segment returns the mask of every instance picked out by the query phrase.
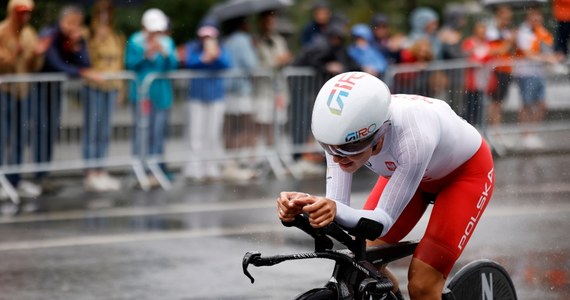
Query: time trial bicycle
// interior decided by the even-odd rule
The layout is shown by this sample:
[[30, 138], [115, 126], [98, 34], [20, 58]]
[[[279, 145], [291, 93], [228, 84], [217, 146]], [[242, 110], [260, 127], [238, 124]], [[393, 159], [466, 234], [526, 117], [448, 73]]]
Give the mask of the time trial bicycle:
[[[296, 296], [295, 300], [347, 300], [351, 299], [374, 300], [400, 300], [392, 291], [394, 285], [387, 276], [378, 271], [378, 267], [408, 256], [412, 255], [418, 243], [417, 241], [407, 241], [394, 244], [371, 247], [366, 247], [366, 240], [376, 240], [381, 234], [383, 225], [373, 220], [362, 218], [354, 229], [345, 228], [334, 222], [323, 228], [316, 229], [311, 226], [306, 216], [302, 214], [296, 217], [293, 222], [282, 222], [285, 227], [297, 227], [312, 237], [315, 242], [315, 252], [310, 252], [262, 257], [260, 252], [247, 252], [243, 258], [242, 265], [244, 274], [254, 283], [254, 279], [248, 270], [248, 265], [261, 266], [271, 266], [285, 261], [321, 258], [335, 261], [332, 277], [323, 287], [315, 288]], [[490, 260], [482, 259], [470, 263], [462, 268], [451, 278], [442, 295], [443, 300], [517, 300], [517, 295], [514, 286], [506, 270], [499, 264]], [[346, 249], [333, 250], [334, 244], [332, 238], [341, 243]]]

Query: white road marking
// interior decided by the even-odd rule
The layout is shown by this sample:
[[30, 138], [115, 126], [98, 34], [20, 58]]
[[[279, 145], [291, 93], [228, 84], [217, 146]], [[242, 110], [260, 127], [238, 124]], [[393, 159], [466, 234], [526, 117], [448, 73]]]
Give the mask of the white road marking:
[[84, 246], [112, 244], [131, 242], [144, 242], [149, 241], [172, 240], [212, 237], [242, 235], [254, 233], [264, 233], [280, 231], [286, 229], [280, 224], [253, 224], [234, 228], [219, 228], [199, 229], [175, 231], [139, 233], [141, 234], [132, 233], [96, 236], [75, 236], [67, 238], [63, 238], [40, 240], [21, 241], [13, 242], [0, 243], [0, 252], [4, 251], [25, 250], [32, 250], [48, 248]]
[[0, 217], [0, 224], [27, 223], [34, 222], [61, 221], [80, 220], [88, 218], [110, 218], [133, 217], [159, 215], [184, 214], [206, 212], [217, 212], [258, 209], [277, 208], [276, 201], [265, 199], [232, 202], [223, 202], [200, 204], [174, 204], [161, 206], [147, 207], [123, 207], [92, 210], [78, 210], [63, 212], [47, 213], [9, 217]]
[[[147, 207], [120, 207], [100, 209], [84, 210], [78, 210], [62, 212], [44, 213], [11, 217], [4, 216], [0, 217], [0, 224], [30, 223], [34, 222], [65, 221], [80, 220], [88, 218], [111, 218], [134, 217], [161, 215], [185, 214], [205, 212], [219, 212], [258, 209], [263, 209], [276, 208], [276, 203], [274, 199], [270, 198], [264, 198], [233, 202], [197, 203], [172, 204], [170, 205]], [[537, 193], [570, 193], [570, 185], [566, 183], [546, 183], [532, 186], [524, 185], [507, 185], [495, 191], [494, 197], [500, 197], [510, 195]], [[368, 197], [368, 193], [355, 193], [352, 195], [353, 203], [358, 204]]]
[[[252, 224], [239, 227], [198, 229], [159, 232], [137, 233], [120, 234], [93, 236], [76, 236], [65, 238], [10, 242], [0, 243], [0, 251], [29, 250], [49, 248], [98, 245], [123, 243], [130, 242], [144, 242], [149, 241], [172, 240], [241, 235], [245, 235], [255, 233], [267, 233], [283, 231], [287, 229], [277, 222], [274, 224]], [[495, 208], [491, 208], [485, 212], [483, 218], [527, 215], [562, 214], [570, 213], [570, 204], [553, 207], [526, 207], [514, 206]]]
[[[28, 250], [50, 248], [112, 244], [131, 242], [137, 242], [184, 239], [241, 235], [256, 233], [267, 233], [287, 230], [276, 221], [275, 224], [266, 223], [262, 224], [252, 224], [239, 227], [221, 228], [194, 229], [173, 231], [117, 234], [92, 236], [75, 236], [63, 238], [8, 242], [0, 243], [0, 251]], [[35, 222], [79, 220], [89, 218], [112, 218], [194, 213], [207, 212], [221, 212], [276, 208], [275, 201], [265, 198], [230, 203], [222, 202], [202, 204], [176, 204], [157, 207], [127, 207], [103, 209], [99, 210], [61, 212], [0, 218], [0, 224], [31, 223]], [[492, 201], [483, 218], [530, 215], [557, 214], [570, 214], [570, 203], [558, 203], [554, 205], [516, 205], [494, 206]], [[565, 184], [549, 184], [542, 187], [533, 186], [532, 191], [563, 192], [570, 191], [570, 187]], [[526, 188], [510, 186], [495, 195], [516, 194], [525, 193]], [[353, 198], [356, 206], [367, 197], [367, 193], [354, 193]]]

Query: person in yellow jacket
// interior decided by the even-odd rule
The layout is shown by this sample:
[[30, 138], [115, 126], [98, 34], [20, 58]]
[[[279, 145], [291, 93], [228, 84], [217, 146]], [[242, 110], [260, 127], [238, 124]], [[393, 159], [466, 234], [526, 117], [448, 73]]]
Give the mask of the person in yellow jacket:
[[[103, 82], [88, 81], [87, 95], [83, 102], [84, 119], [83, 150], [83, 156], [85, 160], [101, 163], [108, 155], [108, 149], [111, 132], [111, 121], [113, 111], [122, 94], [122, 82], [118, 80], [107, 80]], [[119, 72], [124, 69], [125, 37], [114, 30], [114, 8], [110, 0], [99, 0], [93, 6], [90, 30], [90, 36], [87, 40], [91, 68], [102, 73], [110, 73]], [[87, 169], [84, 183], [85, 189], [92, 192], [115, 191], [120, 190], [120, 181], [110, 176], [108, 172], [100, 167]]]
[[[42, 53], [46, 50], [41, 48], [38, 42], [38, 37], [36, 32], [29, 24], [34, 6], [33, 0], [9, 0], [7, 8], [7, 17], [0, 24], [0, 75], [28, 73], [38, 71], [42, 64]], [[26, 135], [22, 134], [27, 130], [29, 122], [27, 118], [29, 107], [30, 86], [26, 84], [5, 84], [0, 84], [0, 170], [3, 165], [13, 166], [21, 164], [23, 157], [23, 149]], [[16, 187], [21, 197], [38, 197], [41, 193], [41, 188], [29, 181], [21, 180], [20, 174], [10, 174], [6, 177], [10, 183]], [[0, 198], [4, 198], [8, 195], [0, 186]]]

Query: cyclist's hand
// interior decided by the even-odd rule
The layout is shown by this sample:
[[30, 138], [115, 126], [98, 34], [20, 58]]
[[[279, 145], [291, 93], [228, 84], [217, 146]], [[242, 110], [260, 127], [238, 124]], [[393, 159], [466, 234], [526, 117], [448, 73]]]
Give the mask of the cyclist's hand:
[[293, 201], [298, 200], [306, 199], [309, 195], [305, 193], [293, 192], [281, 192], [278, 197], [277, 202], [278, 213], [279, 219], [285, 222], [290, 222], [294, 221], [295, 217], [303, 212], [303, 205], [298, 205]]
[[309, 215], [309, 221], [311, 225], [315, 228], [320, 228], [324, 227], [330, 223], [335, 220], [336, 214], [336, 202], [330, 199], [323, 197], [312, 196], [305, 198], [292, 200], [298, 206], [303, 207], [302, 211]]

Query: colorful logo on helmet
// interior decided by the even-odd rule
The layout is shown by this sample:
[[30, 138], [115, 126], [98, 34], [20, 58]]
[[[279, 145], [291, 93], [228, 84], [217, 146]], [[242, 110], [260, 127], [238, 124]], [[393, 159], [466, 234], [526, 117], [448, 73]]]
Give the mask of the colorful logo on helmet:
[[328, 99], [327, 104], [331, 113], [335, 115], [341, 115], [344, 107], [344, 100], [349, 96], [350, 92], [356, 84], [356, 80], [363, 78], [367, 74], [363, 73], [346, 73], [341, 76], [332, 89]]
[[352, 132], [348, 133], [345, 138], [346, 143], [347, 142], [352, 142], [357, 141], [368, 136], [376, 131], [377, 127], [376, 123], [373, 123], [367, 127], [359, 129], [359, 130]]

